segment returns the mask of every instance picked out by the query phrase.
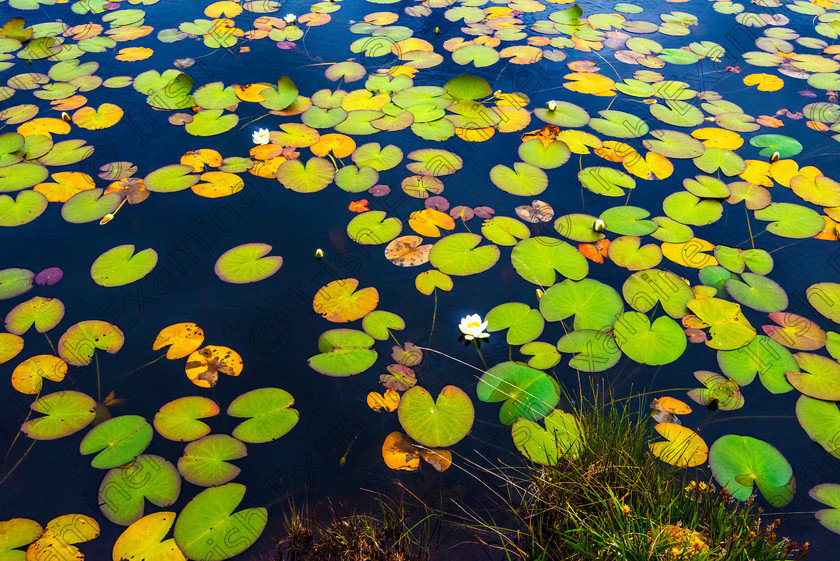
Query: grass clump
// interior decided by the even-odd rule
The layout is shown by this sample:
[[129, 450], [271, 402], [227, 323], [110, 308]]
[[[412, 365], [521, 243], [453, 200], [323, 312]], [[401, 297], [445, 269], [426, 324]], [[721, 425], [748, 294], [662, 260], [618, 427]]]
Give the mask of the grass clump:
[[435, 515], [429, 515], [411, 525], [404, 510], [380, 500], [376, 502], [380, 513], [374, 514], [340, 513], [332, 504], [325, 516], [312, 511], [302, 513], [295, 509], [285, 517], [284, 524], [286, 537], [278, 542], [277, 551], [279, 561], [426, 561], [431, 559], [430, 541], [435, 532], [437, 519]]
[[514, 513], [517, 527], [513, 528], [474, 518], [471, 526], [485, 535], [489, 531], [495, 538], [494, 545], [503, 551], [506, 560], [561, 561], [619, 560], [708, 561], [760, 561], [801, 559], [809, 548], [807, 543], [800, 547], [787, 539], [777, 540], [778, 518], [767, 524], [760, 520], [761, 510], [754, 502], [754, 496], [743, 502], [737, 501], [724, 489], [716, 490], [708, 473], [666, 465], [650, 452], [652, 422], [640, 406], [632, 411], [628, 405], [605, 399], [596, 392], [595, 397], [580, 405], [575, 415], [579, 424], [578, 448], [568, 453], [554, 466], [505, 467], [488, 470], [496, 479], [495, 488], [502, 488], [500, 507], [506, 506]]

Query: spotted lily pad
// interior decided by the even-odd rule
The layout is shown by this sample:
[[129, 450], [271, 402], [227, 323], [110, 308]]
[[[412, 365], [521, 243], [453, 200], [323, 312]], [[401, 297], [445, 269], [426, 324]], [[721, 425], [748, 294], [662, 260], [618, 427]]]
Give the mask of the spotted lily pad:
[[105, 351], [110, 354], [114, 354], [122, 348], [124, 341], [124, 334], [118, 327], [107, 322], [96, 320], [87, 320], [75, 324], [67, 329], [60, 339], [57, 345], [60, 356], [69, 364], [75, 366], [83, 366], [91, 363], [94, 354], [97, 349]]
[[64, 437], [79, 431], [91, 423], [95, 415], [95, 403], [93, 399], [81, 392], [65, 390], [43, 396], [32, 403], [30, 407], [34, 412], [43, 413], [44, 417], [35, 417], [25, 422], [21, 427], [22, 433], [35, 440], [52, 440]]
[[64, 304], [58, 298], [46, 298], [37, 296], [16, 306], [6, 315], [5, 324], [6, 330], [17, 335], [24, 335], [33, 325], [38, 333], [44, 333], [55, 327], [63, 319], [65, 312]]

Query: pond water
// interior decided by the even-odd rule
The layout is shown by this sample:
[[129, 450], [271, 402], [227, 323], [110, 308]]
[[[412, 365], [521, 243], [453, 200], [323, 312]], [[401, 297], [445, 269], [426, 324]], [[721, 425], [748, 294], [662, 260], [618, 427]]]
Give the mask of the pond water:
[[[2, 381], [0, 521], [16, 537], [22, 552], [56, 517], [55, 528], [102, 534], [77, 546], [89, 559], [106, 559], [128, 525], [153, 512], [178, 513], [174, 538], [191, 558], [255, 558], [269, 551], [290, 505], [327, 500], [360, 507], [403, 486], [424, 498], [483, 503], [469, 464], [526, 463], [511, 436], [572, 405], [558, 390], [575, 394], [592, 379], [614, 389], [616, 397], [676, 398], [693, 410], [679, 416], [692, 454], [669, 450], [664, 459], [697, 465], [744, 499], [752, 492], [795, 542], [810, 541], [813, 558], [826, 559], [840, 529], [822, 509], [840, 508], [838, 335], [840, 183], [835, 182], [838, 73], [837, 15], [830, 1], [672, 2], [649, 5], [476, 0], [280, 2], [79, 1], [5, 0], [0, 7], [0, 210], [0, 377]], [[489, 338], [478, 350], [459, 341], [461, 320], [472, 313], [488, 319]], [[407, 433], [395, 446], [412, 456], [416, 472], [388, 468], [382, 444]], [[206, 514], [216, 508], [254, 509], [235, 519]], [[166, 536], [174, 516], [143, 519]], [[94, 402], [105, 403], [112, 420], [94, 419]], [[206, 526], [222, 526], [238, 537], [200, 533]], [[377, 398], [398, 407], [399, 411], [373, 410]], [[34, 547], [59, 551], [42, 538]]]

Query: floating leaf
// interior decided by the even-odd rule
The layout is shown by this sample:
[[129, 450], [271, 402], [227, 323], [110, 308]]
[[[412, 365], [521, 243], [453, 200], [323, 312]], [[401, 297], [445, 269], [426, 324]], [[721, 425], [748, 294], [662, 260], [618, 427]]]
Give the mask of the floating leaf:
[[534, 462], [546, 465], [556, 465], [561, 457], [577, 458], [580, 453], [581, 444], [580, 437], [580, 428], [574, 416], [556, 408], [543, 419], [545, 429], [536, 422], [521, 416], [512, 426], [512, 434], [515, 445], [525, 457]]
[[44, 529], [44, 532], [39, 539], [30, 545], [26, 553], [26, 559], [43, 559], [47, 558], [68, 559], [84, 559], [83, 553], [73, 545], [94, 539], [100, 535], [100, 528], [97, 522], [91, 517], [81, 514], [67, 514], [52, 519]]
[[779, 325], [775, 326], [765, 325], [761, 327], [767, 335], [776, 342], [789, 348], [807, 351], [819, 349], [826, 345], [827, 334], [814, 322], [807, 318], [790, 313], [782, 312], [769, 313], [770, 319]]
[[511, 261], [518, 274], [527, 281], [542, 286], [551, 286], [555, 282], [556, 272], [573, 280], [583, 279], [588, 273], [589, 268], [586, 260], [578, 250], [564, 241], [556, 238], [545, 236], [536, 236], [518, 242], [511, 252]]
[[401, 317], [394, 313], [382, 310], [376, 310], [367, 314], [363, 319], [363, 327], [364, 331], [376, 339], [381, 340], [387, 340], [390, 335], [390, 330], [401, 330], [405, 328], [405, 322]]
[[744, 398], [736, 381], [728, 379], [718, 374], [707, 371], [695, 371], [694, 376], [706, 387], [701, 389], [693, 389], [688, 392], [688, 396], [693, 400], [700, 404], [708, 406], [714, 402], [718, 409], [727, 411], [741, 408], [744, 404]]
[[107, 322], [96, 320], [89, 320], [79, 322], [68, 328], [59, 340], [57, 346], [60, 356], [69, 364], [75, 366], [89, 365], [97, 348], [110, 354], [114, 354], [122, 348], [124, 341], [123, 332], [117, 327]]
[[33, 412], [44, 413], [44, 417], [35, 417], [25, 422], [21, 427], [22, 433], [35, 440], [52, 440], [64, 437], [79, 431], [91, 423], [95, 415], [95, 403], [93, 399], [81, 392], [64, 390], [41, 397], [33, 402], [30, 406]]
[[25, 552], [16, 549], [36, 541], [44, 532], [43, 528], [36, 522], [32, 520], [21, 518], [15, 518], [8, 520], [0, 521], [0, 535], [4, 536], [0, 545], [0, 555], [9, 561], [25, 561]]
[[820, 510], [815, 513], [816, 519], [825, 527], [835, 533], [840, 533], [840, 501], [840, 485], [834, 484], [820, 484], [810, 489], [809, 496], [819, 502], [827, 505], [833, 508]]
[[185, 372], [188, 378], [197, 386], [207, 388], [215, 386], [220, 372], [230, 376], [237, 376], [241, 373], [243, 366], [240, 355], [228, 347], [208, 345], [195, 351], [188, 357], [185, 368]]
[[758, 373], [763, 386], [772, 393], [784, 393], [794, 389], [786, 379], [786, 371], [797, 371], [799, 367], [793, 355], [785, 348], [778, 343], [763, 335], [757, 335], [747, 345], [735, 350], [720, 350], [717, 355], [717, 361], [723, 373], [741, 386], [749, 385]]
[[283, 262], [283, 258], [279, 256], [265, 256], [272, 250], [272, 246], [262, 243], [251, 243], [239, 245], [225, 252], [217, 259], [214, 270], [217, 276], [223, 281], [236, 284], [243, 284], [261, 281], [271, 276], [279, 270]]
[[127, 526], [143, 517], [145, 499], [160, 507], [165, 507], [174, 503], [180, 494], [181, 480], [175, 466], [159, 456], [151, 455], [140, 455], [130, 464], [112, 469], [107, 473], [100, 486], [98, 494], [100, 509], [105, 517], [117, 524]]
[[217, 404], [208, 398], [195, 396], [190, 396], [177, 399], [162, 406], [154, 418], [153, 424], [158, 433], [166, 439], [178, 441], [192, 441], [207, 435], [211, 431], [210, 427], [197, 419], [215, 416], [220, 412]]
[[717, 439], [709, 449], [709, 464], [718, 483], [727, 488], [730, 494], [737, 499], [743, 501], [750, 497], [755, 482], [764, 498], [774, 506], [781, 507], [789, 503], [793, 496], [793, 472], [791, 466], [784, 457], [776, 448], [764, 441], [747, 436], [731, 434]]
[[794, 357], [799, 366], [795, 369], [787, 372], [787, 379], [799, 392], [810, 397], [827, 401], [840, 401], [840, 364], [830, 358], [809, 353], [797, 353]]
[[359, 283], [357, 279], [340, 279], [330, 283], [320, 289], [313, 300], [313, 307], [315, 311], [329, 321], [340, 323], [352, 321], [363, 317], [375, 308], [379, 300], [378, 292], [375, 288], [371, 287], [356, 291]]
[[92, 278], [97, 285], [108, 287], [114, 287], [126, 285], [141, 279], [151, 272], [157, 263], [158, 257], [157, 252], [150, 248], [134, 253], [135, 247], [132, 243], [115, 247], [105, 252], [96, 259], [91, 267], [90, 272]]
[[490, 269], [498, 260], [500, 252], [496, 245], [488, 245], [477, 247], [481, 241], [481, 236], [468, 233], [458, 233], [447, 236], [435, 243], [430, 253], [430, 263], [443, 273], [449, 275], [461, 276], [477, 274]]
[[160, 561], [186, 561], [184, 555], [175, 543], [174, 539], [164, 539], [175, 521], [177, 513], [164, 511], [150, 514], [132, 523], [116, 540], [113, 550], [113, 557], [119, 559], [144, 559]]
[[236, 398], [228, 407], [227, 414], [234, 417], [245, 417], [250, 418], [240, 424], [231, 432], [235, 438], [248, 443], [263, 443], [278, 439], [287, 433], [297, 424], [299, 417], [298, 411], [292, 407], [295, 399], [287, 392], [277, 388], [261, 388], [246, 393]]
[[419, 386], [414, 386], [403, 394], [398, 411], [398, 417], [401, 425], [409, 436], [424, 446], [435, 447], [444, 447], [453, 445], [463, 439], [472, 427], [474, 416], [474, 409], [471, 401], [465, 392], [456, 386], [447, 385], [441, 391], [436, 401], [428, 391]]
[[375, 340], [367, 334], [360, 331], [349, 329], [335, 329], [324, 332], [319, 338], [318, 347], [320, 354], [313, 356], [308, 359], [309, 366], [318, 372], [331, 376], [348, 376], [358, 374], [373, 366], [378, 354], [371, 348]]
[[178, 470], [185, 480], [193, 484], [206, 487], [225, 484], [235, 478], [241, 472], [240, 468], [227, 462], [241, 458], [247, 455], [245, 444], [233, 437], [221, 434], [207, 436], [191, 442], [185, 447], [183, 455], [179, 458], [177, 464]]
[[19, 354], [24, 345], [22, 338], [16, 335], [8, 333], [0, 333], [0, 364], [7, 362]]
[[360, 214], [351, 220], [347, 227], [347, 235], [357, 243], [368, 245], [376, 245], [389, 242], [398, 236], [402, 229], [402, 223], [397, 217], [390, 217], [386, 218], [387, 214], [383, 211], [371, 211]]
[[684, 332], [676, 322], [669, 317], [659, 317], [651, 324], [646, 316], [638, 312], [632, 311], [622, 313], [616, 320], [613, 329], [614, 336], [619, 348], [631, 359], [642, 364], [655, 365], [667, 364], [679, 358], [685, 350], [687, 343]]
[[419, 469], [420, 465], [420, 456], [419, 451], [413, 440], [399, 432], [394, 431], [388, 435], [382, 445], [382, 455], [387, 467], [393, 470], [410, 471], [415, 471]]
[[152, 349], [158, 350], [168, 345], [167, 356], [168, 360], [182, 358], [187, 356], [199, 348], [204, 339], [204, 332], [196, 323], [186, 323], [180, 323], [171, 325], [161, 330], [154, 341]]
[[499, 163], [490, 170], [490, 180], [498, 187], [504, 191], [515, 195], [526, 196], [534, 196], [543, 192], [548, 184], [548, 177], [542, 170], [534, 165], [522, 162], [515, 162], [513, 170]]
[[86, 434], [80, 445], [80, 453], [86, 455], [98, 452], [91, 462], [92, 467], [100, 469], [109, 469], [127, 464], [144, 451], [152, 440], [153, 432], [152, 426], [141, 416], [133, 415], [125, 415], [111, 418], [99, 424]]
[[504, 362], [492, 367], [483, 374], [476, 389], [477, 396], [482, 402], [503, 402], [499, 415], [501, 422], [510, 426], [520, 417], [535, 421], [543, 417], [557, 405], [559, 398], [558, 388], [553, 380], [543, 372], [522, 364], [513, 362]]
[[67, 371], [67, 364], [61, 359], [52, 355], [37, 355], [27, 359], [19, 364], [12, 373], [11, 382], [16, 391], [27, 394], [40, 394], [45, 379], [57, 382], [63, 380]]
[[596, 330], [611, 327], [619, 313], [623, 310], [623, 303], [614, 288], [593, 279], [583, 279], [579, 281], [567, 279], [549, 287], [542, 296], [539, 303], [540, 311], [547, 321], [563, 321], [574, 314], [573, 330], [591, 329]]
[[669, 464], [681, 467], [692, 467], [705, 463], [708, 456], [709, 448], [700, 436], [689, 428], [673, 423], [657, 423], [654, 428], [659, 434], [665, 438], [667, 442], [655, 442], [649, 445], [651, 452], [665, 462]]
[[335, 176], [335, 169], [329, 161], [321, 158], [313, 157], [308, 160], [305, 165], [299, 159], [294, 159], [283, 162], [277, 167], [276, 177], [285, 188], [301, 193], [313, 193], [323, 189], [332, 182]]
[[38, 333], [44, 333], [55, 327], [64, 316], [65, 310], [64, 304], [57, 298], [35, 297], [17, 305], [6, 315], [5, 324], [6, 330], [17, 335], [24, 335], [33, 325]]
[[811, 439], [818, 443], [827, 451], [835, 457], [840, 458], [840, 442], [837, 437], [840, 426], [840, 411], [837, 404], [802, 395], [798, 399], [796, 405], [796, 415], [800, 424]]
[[388, 260], [396, 265], [403, 267], [409, 267], [418, 266], [428, 262], [432, 244], [421, 245], [424, 239], [421, 236], [402, 236], [391, 241], [385, 248], [385, 256]]

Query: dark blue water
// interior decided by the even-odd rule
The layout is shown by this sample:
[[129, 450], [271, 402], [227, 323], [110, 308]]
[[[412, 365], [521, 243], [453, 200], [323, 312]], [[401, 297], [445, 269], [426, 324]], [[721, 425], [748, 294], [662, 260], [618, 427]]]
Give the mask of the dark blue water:
[[[469, 436], [454, 447], [455, 467], [439, 474], [426, 465], [419, 474], [391, 472], [381, 461], [381, 444], [386, 435], [400, 427], [395, 415], [371, 412], [365, 404], [366, 393], [380, 389], [377, 378], [389, 361], [391, 342], [377, 342], [380, 360], [366, 374], [332, 379], [310, 370], [305, 359], [317, 353], [317, 335], [336, 326], [313, 314], [312, 297], [327, 282], [351, 277], [380, 291], [379, 308], [397, 313], [407, 321], [397, 339], [428, 345], [479, 366], [478, 355], [457, 343], [459, 318], [514, 300], [536, 305], [535, 288], [515, 274], [506, 247], [497, 265], [485, 274], [455, 279], [453, 292], [438, 292], [434, 335], [429, 339], [435, 300], [417, 293], [412, 283], [419, 270], [396, 267], [383, 258], [381, 246], [360, 246], [345, 236], [349, 201], [367, 197], [373, 209], [383, 209], [407, 222], [408, 215], [424, 204], [400, 192], [405, 162], [379, 176], [393, 191], [383, 199], [343, 192], [334, 186], [307, 196], [287, 191], [276, 181], [243, 174], [246, 189], [230, 198], [204, 199], [188, 191], [153, 195], [140, 205], [126, 206], [108, 226], [67, 224], [55, 202], [33, 223], [0, 232], [0, 269], [62, 267], [65, 279], [53, 287], [39, 287], [0, 306], [1, 313], [34, 295], [57, 297], [66, 304], [67, 316], [50, 335], [54, 342], [69, 325], [85, 319], [100, 319], [119, 325], [127, 339], [118, 354], [100, 356], [103, 395], [113, 390], [124, 402], [111, 408], [112, 415], [135, 414], [151, 419], [163, 404], [185, 395], [206, 395], [225, 408], [237, 396], [256, 387], [276, 386], [291, 392], [302, 419], [290, 433], [274, 443], [249, 445], [238, 480], [249, 487], [242, 507], [269, 506], [269, 524], [259, 544], [241, 556], [249, 559], [269, 549], [290, 503], [333, 501], [364, 506], [371, 501], [371, 491], [394, 495], [397, 480], [426, 499], [482, 503], [482, 489], [470, 476], [467, 460], [520, 462], [507, 428], [499, 424], [496, 406], [475, 401], [476, 422]], [[268, 39], [249, 42], [250, 52], [214, 51], [193, 39], [167, 45], [154, 39], [158, 31], [202, 16], [203, 4], [165, 0], [145, 8], [152, 35], [119, 46], [151, 46], [156, 53], [146, 61], [120, 62], [111, 53], [87, 54], [80, 60], [100, 61], [99, 76], [136, 75], [148, 69], [165, 70], [175, 58], [206, 56], [188, 71], [197, 84], [269, 82], [289, 74], [304, 96], [334, 84], [324, 79], [322, 63], [350, 59], [349, 44], [358, 37], [346, 29], [371, 11], [390, 10], [402, 14], [396, 25], [407, 25], [444, 55], [445, 64], [418, 72], [414, 85], [440, 85], [461, 72], [479, 75], [501, 91], [523, 91], [531, 97], [530, 110], [558, 98], [581, 105], [593, 116], [605, 107], [640, 114], [654, 128], [675, 128], [657, 122], [637, 100], [576, 94], [562, 87], [565, 63], [544, 61], [526, 67], [500, 62], [488, 68], [458, 67], [441, 45], [446, 38], [458, 35], [461, 24], [446, 21], [438, 8], [428, 18], [411, 18], [401, 13], [411, 2], [383, 5], [345, 1], [326, 26], [312, 28], [293, 50], [280, 50]], [[709, 445], [725, 433], [749, 435], [773, 443], [794, 466], [798, 490], [792, 503], [769, 518], [782, 518], [780, 534], [811, 543], [814, 559], [824, 559], [834, 537], [812, 517], [819, 507], [806, 493], [815, 484], [840, 481], [838, 462], [807, 437], [793, 415], [797, 392], [772, 396], [757, 381], [742, 390], [748, 406], [739, 411], [710, 413], [700, 406], [683, 423], [697, 430]], [[94, 174], [99, 166], [118, 159], [136, 163], [139, 178], [197, 148], [213, 148], [225, 156], [247, 156], [253, 130], [299, 119], [271, 116], [256, 104], [239, 104], [240, 126], [217, 137], [197, 138], [168, 123], [166, 112], [150, 111], [134, 89], [100, 89], [85, 93], [91, 107], [107, 101], [122, 106], [127, 115], [117, 128], [89, 132], [74, 129], [69, 138], [84, 138], [97, 149], [92, 158], [68, 168]], [[28, 517], [44, 524], [57, 515], [80, 511], [101, 521], [102, 536], [82, 548], [91, 559], [105, 558], [122, 528], [108, 522], [99, 513], [95, 495], [104, 474], [77, 452], [83, 433], [37, 445], [0, 490], [0, 518]], [[807, 85], [789, 77], [783, 90], [759, 95], [740, 81], [749, 72], [776, 72], [765, 68], [748, 69], [740, 54], [751, 49], [732, 16], [715, 13], [709, 3], [696, 1], [652, 7], [628, 18], [659, 22], [659, 12], [686, 11], [701, 19], [689, 37], [650, 36], [666, 47], [679, 47], [700, 39], [718, 42], [729, 51], [724, 61], [662, 68], [665, 78], [685, 80], [693, 89], [717, 91], [755, 117], [785, 107], [794, 112], [810, 101], [796, 93]], [[531, 201], [501, 192], [488, 179], [492, 165], [517, 161], [518, 133], [499, 134], [488, 142], [470, 144], [456, 138], [437, 145], [404, 131], [356, 137], [357, 143], [397, 144], [404, 152], [423, 147], [443, 147], [462, 156], [465, 167], [447, 180], [444, 194], [453, 205], [492, 206], [499, 215], [512, 216], [514, 207]], [[805, 301], [805, 289], [816, 281], [837, 281], [835, 242], [784, 239], [765, 232], [755, 239], [756, 246], [773, 252], [776, 265], [770, 276], [785, 288], [791, 300], [789, 311], [814, 319], [826, 330], [835, 328]], [[159, 330], [173, 323], [196, 322], [205, 330], [205, 344], [226, 345], [241, 354], [246, 368], [238, 378], [223, 377], [211, 391], [198, 389], [184, 376], [183, 360], [163, 360], [126, 376], [160, 354], [150, 349]], [[626, 358], [607, 373], [579, 375], [563, 361], [552, 372], [570, 390], [590, 376], [614, 386], [618, 395], [649, 390], [685, 399], [684, 389], [695, 387], [694, 370], [719, 370], [712, 349], [691, 344], [682, 359], [660, 368], [641, 366]], [[153, 273], [135, 284], [107, 289], [96, 286], [89, 276], [90, 264], [105, 250], [126, 243], [157, 249], [160, 259]], [[213, 274], [214, 261], [226, 250], [249, 241], [269, 243], [285, 262], [277, 274], [255, 285], [226, 285]], [[580, 162], [575, 154], [565, 166], [549, 171], [550, 187], [538, 197], [554, 206], [556, 216], [579, 211], [594, 215], [625, 201], [582, 192], [575, 176]], [[25, 416], [32, 397], [15, 393], [7, 379], [20, 359], [51, 351], [45, 339], [28, 334], [22, 355], [0, 367], [5, 407], [0, 408], [1, 437], [8, 444]], [[834, 139], [807, 128], [803, 121], [787, 121], [782, 133], [800, 139], [805, 149], [795, 160], [830, 173], [838, 162]], [[417, 375], [434, 396], [446, 384], [455, 384], [475, 396], [476, 371], [429, 353]], [[701, 173], [689, 161], [676, 160], [673, 177], [656, 182], [638, 180], [629, 202], [661, 216], [661, 200], [681, 188], [681, 179]], [[746, 218], [740, 204], [727, 207], [721, 220], [707, 227], [693, 227], [695, 236], [714, 243], [749, 248]], [[603, 74], [620, 81], [639, 69], [614, 60], [608, 47], [597, 54], [566, 49], [569, 59], [594, 60]], [[99, 16], [75, 16], [65, 4], [22, 13], [28, 24], [57, 19], [83, 23]], [[92, 366], [74, 369], [60, 387], [96, 394], [96, 369]], [[590, 266], [590, 276], [619, 289], [629, 273], [609, 262]], [[146, 451], [176, 462], [184, 446], [156, 436]], [[490, 365], [509, 359], [502, 333], [481, 349]], [[812, 18], [787, 11], [789, 27], [814, 37]], [[239, 421], [222, 414], [207, 421], [215, 433], [229, 433]], [[43, 117], [55, 112], [25, 91], [3, 104], [38, 103]], [[0, 72], [4, 80], [23, 70], [46, 72], [44, 60]], [[201, 489], [184, 482], [179, 501], [170, 508], [177, 511]], [[540, 341], [554, 342], [565, 333], [559, 324], [547, 324]], [[665, 261], [660, 265], [697, 283], [697, 272]], [[779, 185], [772, 190], [774, 202], [802, 202]], [[585, 14], [613, 11], [610, 3], [581, 3]], [[289, 2], [276, 15], [308, 12], [308, 5]], [[754, 327], [767, 323], [766, 316], [743, 308]], [[371, 71], [394, 58], [360, 59]], [[604, 164], [592, 153], [579, 160], [583, 167]], [[746, 146], [737, 152], [744, 158], [758, 158], [758, 148]], [[0, 23], [19, 12], [0, 5]], [[550, 224], [534, 227], [533, 234], [554, 234]], [[741, 64], [742, 75], [722, 70], [728, 64]], [[14, 458], [30, 443], [25, 439], [15, 445]], [[248, 18], [239, 16], [236, 24], [248, 30]], [[474, 232], [481, 228], [477, 218], [466, 224]], [[314, 249], [324, 248], [325, 259], [315, 260]], [[362, 81], [341, 86], [348, 90], [363, 87]], [[754, 234], [764, 226], [751, 217]], [[344, 466], [339, 461], [355, 439]], [[543, 126], [535, 118], [525, 131]]]

